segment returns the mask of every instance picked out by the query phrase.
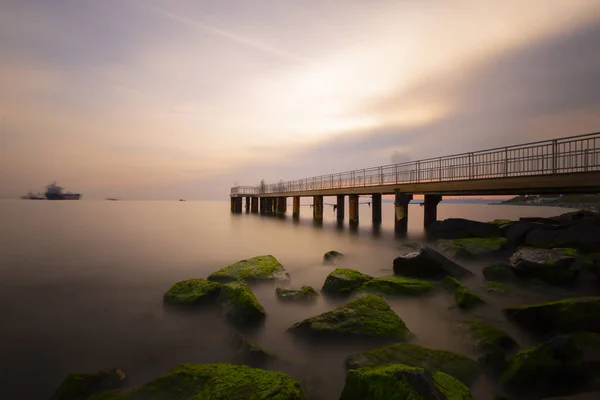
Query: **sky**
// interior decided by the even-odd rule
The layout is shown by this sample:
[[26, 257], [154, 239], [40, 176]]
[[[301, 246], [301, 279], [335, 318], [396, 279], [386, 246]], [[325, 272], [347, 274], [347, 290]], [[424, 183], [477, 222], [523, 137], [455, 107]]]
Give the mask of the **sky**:
[[52, 180], [89, 198], [162, 199], [227, 200], [231, 186], [275, 182], [513, 144], [600, 131], [600, 0], [435, 1], [293, 0], [0, 0], [0, 197], [18, 197], [29, 190], [40, 191]]

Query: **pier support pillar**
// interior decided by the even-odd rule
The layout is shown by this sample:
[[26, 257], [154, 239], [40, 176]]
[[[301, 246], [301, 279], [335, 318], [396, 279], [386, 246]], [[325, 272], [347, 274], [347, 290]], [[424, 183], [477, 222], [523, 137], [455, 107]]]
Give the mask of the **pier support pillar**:
[[273, 215], [274, 213], [274, 198], [272, 197], [268, 197], [267, 200], [267, 215]]
[[406, 236], [408, 229], [408, 208], [409, 202], [412, 200], [413, 194], [401, 193], [397, 189], [395, 192], [395, 233], [399, 236]]
[[250, 209], [250, 197], [246, 197], [245, 206], [245, 212], [248, 213], [249, 213]]
[[425, 194], [424, 199], [424, 228], [427, 229], [435, 222], [437, 221], [437, 206], [442, 199], [442, 195], [429, 194]]
[[345, 217], [345, 195], [337, 195], [337, 200], [336, 211], [337, 221], [343, 221]]
[[287, 197], [277, 197], [276, 200], [276, 215], [283, 215], [286, 213], [287, 209]]
[[293, 218], [299, 218], [300, 212], [300, 196], [294, 196], [293, 199]]
[[260, 214], [264, 215], [265, 213], [266, 215], [266, 198], [262, 197], [260, 197], [259, 200], [259, 206]]
[[376, 223], [378, 223], [382, 221], [382, 195], [380, 194], [372, 194], [372, 221]]
[[242, 211], [242, 206], [243, 198], [241, 197], [232, 197], [231, 200], [231, 211], [234, 213], [241, 213]]
[[235, 209], [235, 199], [236, 198], [232, 197], [230, 199], [230, 211], [233, 213]]
[[321, 195], [316, 195], [318, 196], [313, 196], [313, 219], [316, 221], [322, 221], [323, 219], [323, 196]]
[[251, 197], [251, 213], [258, 213], [258, 200], [260, 200], [256, 197]]
[[350, 194], [352, 195], [349, 195], [349, 221], [351, 225], [357, 225], [359, 221], [359, 195], [354, 194]]

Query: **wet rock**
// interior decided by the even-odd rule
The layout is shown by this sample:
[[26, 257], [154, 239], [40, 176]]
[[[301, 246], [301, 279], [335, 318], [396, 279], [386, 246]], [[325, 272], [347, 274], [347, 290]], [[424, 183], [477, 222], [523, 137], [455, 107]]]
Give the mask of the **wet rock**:
[[488, 266], [483, 268], [482, 272], [486, 280], [505, 282], [513, 282], [517, 280], [517, 278], [513, 270], [509, 264], [505, 263], [501, 263]]
[[323, 257], [323, 262], [328, 263], [332, 262], [335, 260], [344, 256], [342, 253], [333, 250], [325, 253]]
[[483, 287], [488, 293], [500, 295], [506, 295], [511, 294], [513, 293], [513, 289], [512, 287], [505, 284], [493, 281], [486, 281]]
[[120, 369], [115, 369], [108, 371], [102, 371], [91, 374], [75, 372], [69, 374], [49, 400], [86, 400], [93, 395], [103, 391], [116, 389], [122, 386], [123, 382], [126, 378], [125, 373]]
[[369, 291], [389, 295], [418, 295], [427, 293], [434, 289], [434, 285], [428, 281], [397, 276], [393, 276], [391, 277], [385, 277], [373, 278], [362, 285], [361, 290]]
[[405, 324], [381, 297], [374, 295], [367, 295], [351, 301], [331, 311], [306, 319], [291, 326], [288, 330], [295, 333], [313, 337], [351, 337], [403, 339], [409, 332]]
[[290, 279], [288, 275], [283, 267], [276, 258], [270, 255], [264, 256], [259, 256], [245, 260], [239, 261], [211, 274], [207, 279], [216, 282], [230, 282], [239, 279], [243, 279], [247, 281], [280, 280]]
[[534, 229], [527, 234], [525, 240], [525, 245], [534, 247], [547, 249], [560, 247], [561, 248], [573, 248], [589, 252], [597, 251], [600, 247], [600, 226], [587, 223], [582, 223], [559, 229], [550, 230], [548, 229]]
[[430, 371], [401, 364], [395, 364], [366, 369], [356, 369], [348, 371], [344, 388], [340, 400], [366, 400], [418, 399], [437, 400], [472, 400], [473, 398], [469, 390], [464, 384], [452, 377], [440, 371]]
[[503, 330], [489, 324], [473, 320], [458, 323], [459, 327], [463, 332], [469, 335], [475, 348], [481, 351], [488, 352], [503, 352], [511, 350], [518, 346], [515, 340]]
[[600, 297], [577, 297], [557, 301], [542, 303], [510, 307], [505, 308], [504, 311], [508, 318], [523, 327], [530, 330], [546, 334], [565, 332], [575, 332], [584, 331], [600, 333]]
[[470, 271], [464, 268], [432, 249], [426, 246], [420, 246], [418, 251], [401, 256], [394, 259], [393, 264], [394, 274], [418, 278], [441, 279], [447, 276], [460, 277], [473, 275]]
[[254, 295], [247, 283], [243, 279], [236, 280], [238, 281], [227, 283], [222, 285], [221, 296], [223, 309], [228, 320], [234, 324], [243, 325], [256, 323], [264, 319], [266, 313]]
[[459, 308], [466, 309], [470, 309], [479, 305], [485, 304], [485, 301], [477, 295], [461, 284], [454, 278], [450, 277], [446, 277], [444, 280], [445, 287], [452, 291], [454, 295], [454, 299], [455, 303]]
[[404, 243], [397, 247], [397, 248], [401, 253], [403, 255], [414, 252], [418, 252], [422, 245], [418, 243], [412, 242], [408, 242], [410, 243]]
[[221, 286], [219, 283], [213, 282], [203, 279], [190, 279], [175, 283], [163, 297], [164, 303], [179, 305], [202, 305], [214, 303], [217, 300], [221, 290]]
[[236, 358], [245, 364], [259, 365], [269, 360], [274, 358], [274, 356], [268, 352], [264, 350], [258, 345], [250, 341], [237, 332], [235, 332], [232, 337], [231, 342], [232, 347], [236, 353]]
[[591, 267], [592, 261], [582, 256], [574, 249], [551, 249], [551, 250], [531, 248], [520, 248], [517, 252], [512, 255], [509, 262], [516, 276], [527, 279], [535, 279], [553, 285], [562, 286], [574, 284], [582, 271]]
[[313, 288], [309, 286], [303, 286], [298, 289], [289, 289], [278, 287], [276, 289], [276, 293], [277, 297], [281, 300], [288, 301], [300, 301], [313, 300], [318, 297], [318, 292]]
[[437, 245], [441, 252], [449, 256], [459, 258], [470, 258], [493, 255], [500, 252], [508, 247], [509, 243], [508, 239], [503, 237], [493, 237], [489, 238], [477, 238], [447, 239], [441, 239], [437, 241]]
[[405, 364], [414, 367], [424, 368], [430, 370], [438, 370], [454, 377], [469, 386], [474, 380], [478, 372], [478, 367], [477, 362], [469, 358], [449, 351], [432, 349], [412, 344], [404, 343], [400, 343], [369, 350], [349, 356], [346, 361], [346, 364], [349, 369], [362, 368], [369, 368], [389, 364]]
[[343, 268], [337, 268], [328, 275], [322, 288], [322, 292], [329, 294], [346, 295], [358, 289], [366, 282], [372, 279], [372, 277], [355, 270]]
[[498, 237], [502, 236], [502, 229], [496, 224], [457, 218], [451, 218], [441, 221], [436, 221], [428, 229], [428, 235], [434, 238], [439, 239], [481, 238], [485, 238]]
[[537, 222], [519, 221], [514, 224], [507, 230], [505, 235], [508, 240], [514, 243], [519, 244], [523, 244], [528, 233], [533, 230], [538, 229], [545, 230], [543, 229], [552, 230], [559, 228], [556, 226], [550, 225]]

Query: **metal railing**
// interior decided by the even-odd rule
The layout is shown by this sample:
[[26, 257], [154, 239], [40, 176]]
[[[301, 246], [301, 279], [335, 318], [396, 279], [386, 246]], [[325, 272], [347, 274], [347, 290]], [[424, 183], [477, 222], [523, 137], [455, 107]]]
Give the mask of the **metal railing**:
[[356, 170], [258, 186], [239, 186], [231, 188], [231, 195], [247, 194], [251, 195], [281, 193], [333, 189], [434, 182], [441, 182], [509, 177], [545, 175], [579, 172], [600, 171], [600, 132], [588, 134], [466, 153]]

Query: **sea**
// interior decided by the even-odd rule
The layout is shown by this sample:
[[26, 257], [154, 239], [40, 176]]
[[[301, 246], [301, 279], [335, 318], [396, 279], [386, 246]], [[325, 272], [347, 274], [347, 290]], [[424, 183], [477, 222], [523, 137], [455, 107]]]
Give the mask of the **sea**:
[[[127, 386], [140, 385], [183, 363], [233, 362], [235, 354], [229, 343], [234, 330], [218, 309], [197, 309], [191, 312], [164, 307], [162, 297], [173, 283], [190, 278], [201, 278], [236, 261], [270, 253], [280, 261], [292, 277], [286, 287], [310, 285], [319, 290], [328, 274], [336, 267], [349, 267], [374, 276], [393, 275], [392, 263], [402, 242], [424, 242], [423, 208], [416, 204], [409, 205], [409, 231], [406, 238], [397, 238], [393, 231], [393, 204], [383, 203], [383, 223], [374, 226], [371, 220], [371, 205], [364, 203], [359, 206], [360, 222], [356, 229], [336, 222], [331, 200], [325, 199], [324, 222], [313, 223], [311, 206], [303, 204], [299, 221], [291, 219], [291, 203], [286, 218], [231, 212], [229, 201], [54, 201], [0, 200], [0, 399], [48, 400], [70, 371], [91, 372], [119, 367], [128, 374]], [[283, 371], [298, 379], [313, 400], [337, 400], [345, 383], [345, 357], [372, 347], [374, 343], [309, 343], [296, 340], [285, 330], [299, 320], [331, 310], [345, 301], [322, 297], [312, 304], [280, 303], [275, 296], [275, 284], [253, 285], [254, 293], [268, 314], [263, 325], [242, 334], [277, 357], [267, 368]], [[476, 274], [464, 283], [485, 298], [487, 305], [468, 314], [454, 308], [451, 295], [441, 290], [422, 297], [387, 297], [388, 303], [414, 333], [413, 343], [477, 357], [467, 341], [456, 332], [456, 321], [477, 317], [507, 330], [524, 347], [534, 340], [503, 318], [502, 306], [567, 296], [563, 293], [524, 292], [514, 296], [492, 296], [483, 289], [481, 269], [491, 260], [479, 260], [461, 264]], [[438, 219], [455, 217], [484, 221], [552, 216], [573, 210], [554, 207], [442, 203], [438, 207]], [[476, 399], [491, 400], [500, 388], [483, 374], [471, 388]], [[332, 249], [347, 255], [335, 265], [323, 265], [323, 254]]]

